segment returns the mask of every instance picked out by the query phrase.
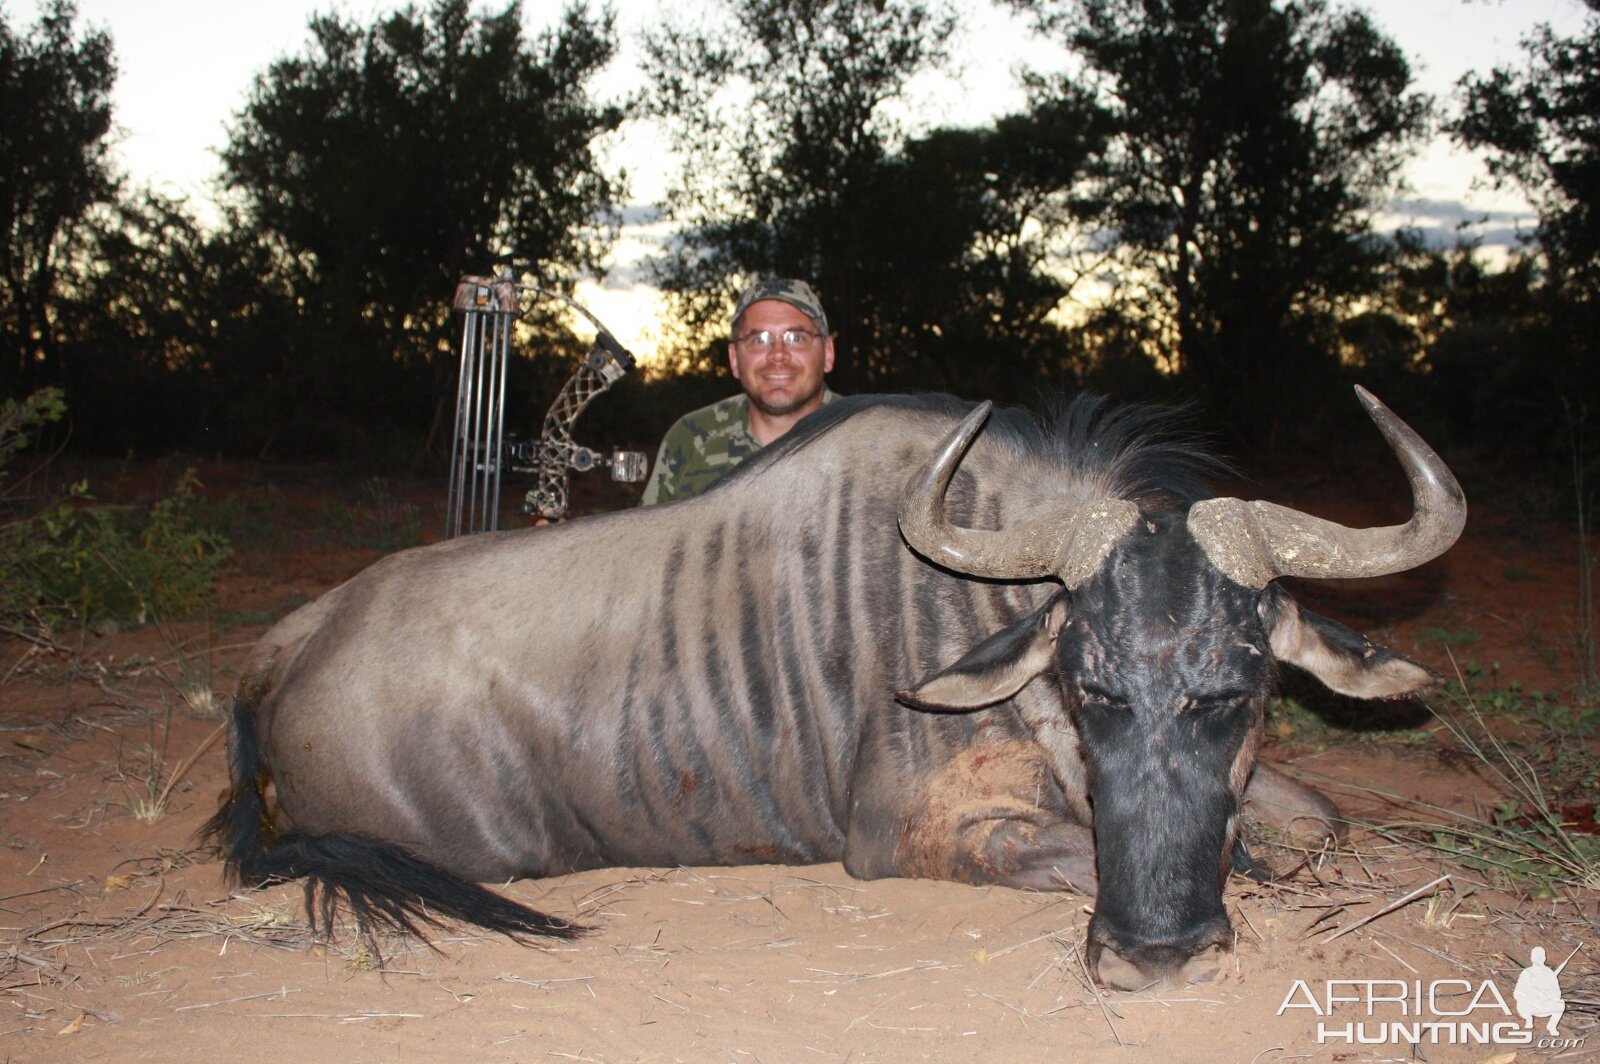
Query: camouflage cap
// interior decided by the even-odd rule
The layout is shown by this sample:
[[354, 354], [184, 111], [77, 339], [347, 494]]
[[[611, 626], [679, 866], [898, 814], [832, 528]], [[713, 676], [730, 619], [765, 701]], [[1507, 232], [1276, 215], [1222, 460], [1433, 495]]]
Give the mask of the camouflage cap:
[[826, 315], [816, 294], [806, 282], [794, 279], [772, 278], [752, 284], [741, 294], [733, 318], [736, 327], [745, 312], [752, 304], [767, 300], [776, 300], [790, 304], [805, 313], [816, 325], [819, 331], [825, 335], [829, 332]]

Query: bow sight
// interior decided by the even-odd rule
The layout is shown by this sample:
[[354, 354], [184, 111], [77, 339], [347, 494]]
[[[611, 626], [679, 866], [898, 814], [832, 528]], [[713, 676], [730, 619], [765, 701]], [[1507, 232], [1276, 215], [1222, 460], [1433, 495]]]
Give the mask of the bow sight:
[[[589, 311], [562, 294], [515, 282], [509, 269], [497, 277], [462, 276], [452, 306], [463, 315], [460, 367], [445, 538], [498, 528], [501, 470], [536, 474], [536, 485], [525, 497], [523, 511], [552, 521], [564, 516], [568, 507], [568, 470], [586, 471], [605, 464], [616, 481], [641, 482], [649, 471], [646, 454], [617, 450], [608, 457], [574, 442], [571, 427], [587, 405], [635, 366], [635, 359]], [[561, 299], [585, 318], [598, 330], [594, 344], [549, 408], [538, 439], [508, 440], [503, 421], [513, 325], [522, 314], [525, 295]]]

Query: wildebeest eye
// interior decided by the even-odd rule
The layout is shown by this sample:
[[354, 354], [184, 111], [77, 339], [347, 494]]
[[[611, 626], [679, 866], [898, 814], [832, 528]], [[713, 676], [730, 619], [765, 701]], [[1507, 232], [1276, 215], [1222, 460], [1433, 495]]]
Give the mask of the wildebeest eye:
[[1079, 691], [1080, 699], [1086, 704], [1091, 704], [1115, 710], [1126, 710], [1130, 709], [1130, 703], [1126, 698], [1112, 693], [1094, 684], [1079, 684]]
[[1191, 711], [1209, 714], [1221, 713], [1241, 707], [1249, 703], [1252, 692], [1244, 690], [1231, 690], [1192, 696], [1187, 700]]

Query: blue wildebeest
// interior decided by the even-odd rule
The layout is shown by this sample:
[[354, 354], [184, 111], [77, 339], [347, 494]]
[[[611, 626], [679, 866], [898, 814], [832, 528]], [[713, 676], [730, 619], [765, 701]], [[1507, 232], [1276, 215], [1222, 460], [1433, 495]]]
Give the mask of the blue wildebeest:
[[1231, 867], [1252, 867], [1236, 827], [1242, 803], [1316, 838], [1336, 832], [1337, 811], [1324, 797], [1255, 762], [1264, 708], [1280, 661], [1306, 669], [1336, 691], [1363, 698], [1402, 698], [1438, 681], [1431, 670], [1297, 606], [1276, 577], [1366, 577], [1412, 568], [1445, 551], [1462, 529], [1466, 504], [1449, 470], [1411, 430], [1363, 391], [1362, 399], [1411, 479], [1414, 515], [1404, 526], [1355, 530], [1268, 503], [1210, 497], [1192, 448], [1162, 436], [1162, 414], [1078, 399], [1048, 423], [1016, 410], [997, 412], [945, 399], [842, 399], [696, 500], [539, 529], [478, 535], [390, 556], [277, 624], [252, 652], [233, 709], [230, 797], [211, 825], [244, 883], [307, 877], [308, 904], [326, 920], [341, 897], [360, 918], [408, 927], [444, 915], [515, 934], [577, 931], [477, 885], [597, 867], [841, 861], [858, 878], [905, 876], [1096, 893], [1087, 957], [1098, 979], [1115, 987], [1191, 977], [1230, 945], [1221, 887]]

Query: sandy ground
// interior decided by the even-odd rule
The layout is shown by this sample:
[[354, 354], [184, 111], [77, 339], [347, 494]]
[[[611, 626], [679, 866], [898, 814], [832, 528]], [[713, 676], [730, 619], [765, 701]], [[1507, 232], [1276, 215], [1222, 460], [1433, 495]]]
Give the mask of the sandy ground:
[[[194, 837], [225, 786], [216, 708], [196, 689], [226, 698], [240, 659], [268, 620], [371, 563], [379, 549], [294, 536], [242, 552], [218, 594], [232, 626], [71, 635], [54, 648], [5, 643], [0, 675], [0, 1061], [292, 1060], [323, 1064], [393, 1061], [1102, 1061], [1504, 1061], [1600, 1059], [1600, 944], [1593, 891], [1538, 899], [1360, 829], [1345, 853], [1317, 858], [1277, 885], [1234, 880], [1226, 895], [1238, 935], [1229, 970], [1219, 981], [1174, 992], [1100, 993], [1088, 981], [1081, 953], [1091, 900], [914, 880], [854, 881], [839, 866], [615, 869], [505, 886], [510, 896], [595, 929], [579, 941], [543, 947], [448, 930], [425, 945], [398, 938], [382, 941], [383, 965], [347, 926], [331, 943], [310, 936], [296, 886], [233, 893], [213, 852]], [[1476, 514], [1462, 545], [1420, 574], [1302, 592], [1302, 600], [1444, 670], [1455, 656], [1499, 665], [1499, 682], [1558, 692], [1572, 683], [1576, 542]], [[1325, 787], [1356, 818], [1392, 823], [1416, 816], [1379, 790], [1471, 812], [1499, 799], [1494, 783], [1412, 708], [1411, 730], [1335, 735], [1286, 716], [1269, 721], [1268, 758]], [[1471, 1036], [1456, 1020], [1524, 1029], [1502, 1010], [1534, 945], [1558, 960], [1581, 947], [1560, 978], [1568, 1003], [1558, 1047], [1450, 1043]], [[287, 515], [330, 511], [306, 492], [359, 497], [346, 485], [268, 484], [271, 473], [204, 470], [211, 494], [278, 492]], [[1320, 507], [1332, 517], [1361, 518], [1361, 502], [1341, 499]], [[1441, 1025], [1395, 1033], [1388, 1021]]]

